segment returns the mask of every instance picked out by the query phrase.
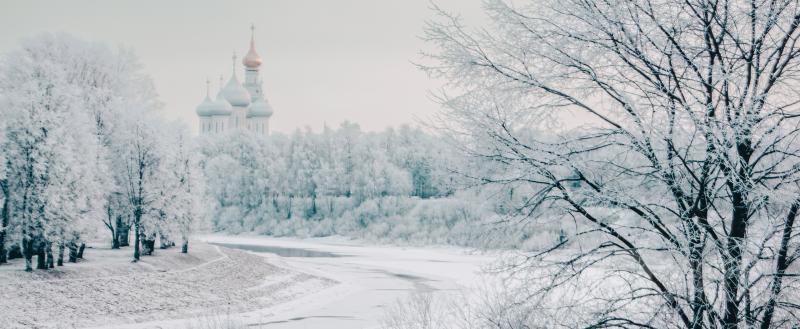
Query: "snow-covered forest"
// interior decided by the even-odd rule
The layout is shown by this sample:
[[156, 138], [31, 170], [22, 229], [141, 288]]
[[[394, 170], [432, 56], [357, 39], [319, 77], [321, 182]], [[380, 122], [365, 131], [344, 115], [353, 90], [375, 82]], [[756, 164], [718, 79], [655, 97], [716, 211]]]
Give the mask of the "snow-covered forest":
[[2, 223], [0, 230], [0, 264], [10, 258], [24, 258], [27, 272], [33, 269], [32, 259], [36, 257], [36, 269], [47, 269], [83, 258], [86, 240], [103, 236], [114, 249], [133, 243], [133, 261], [153, 252], [156, 240], [165, 248], [178, 243], [186, 253], [192, 221], [199, 216], [195, 212], [201, 178], [196, 168], [197, 158], [193, 150], [193, 138], [181, 124], [167, 124], [160, 116], [157, 95], [148, 77], [143, 74], [136, 58], [129, 49], [113, 50], [106, 45], [87, 42], [65, 34], [45, 34], [24, 40], [19, 49], [3, 56], [0, 69], [0, 100], [2, 139], [0, 182], [3, 194]]
[[[343, 235], [378, 241], [417, 244], [451, 244], [479, 247], [533, 247], [536, 242], [557, 240], [559, 234], [543, 227], [537, 230], [514, 225], [496, 225], [508, 211], [504, 208], [514, 195], [492, 189], [469, 189], [469, 182], [462, 173], [471, 162], [440, 137], [417, 128], [403, 126], [377, 133], [361, 131], [356, 124], [346, 122], [335, 128], [326, 128], [321, 132], [298, 130], [289, 137], [278, 133], [268, 137], [259, 137], [245, 132], [202, 138], [199, 144], [205, 181], [207, 211], [214, 230], [231, 233], [252, 232], [276, 236], [318, 236]], [[536, 231], [545, 233], [534, 238]]]

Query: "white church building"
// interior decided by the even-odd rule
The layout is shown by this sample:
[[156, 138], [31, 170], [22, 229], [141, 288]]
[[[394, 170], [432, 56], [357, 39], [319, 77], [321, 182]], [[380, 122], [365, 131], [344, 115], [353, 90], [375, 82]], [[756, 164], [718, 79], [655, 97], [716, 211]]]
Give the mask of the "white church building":
[[199, 118], [200, 128], [200, 135], [218, 134], [234, 130], [248, 130], [260, 135], [269, 135], [269, 120], [273, 113], [273, 109], [264, 96], [262, 86], [262, 81], [259, 75], [259, 70], [262, 60], [255, 50], [254, 39], [254, 27], [251, 27], [251, 34], [250, 49], [241, 62], [245, 67], [244, 78], [244, 84], [239, 83], [236, 73], [236, 55], [233, 56], [233, 72], [227, 83], [222, 87], [222, 77], [220, 77], [220, 89], [214, 100], [210, 96], [210, 88], [208, 80], [206, 97], [201, 104], [197, 106], [196, 111]]

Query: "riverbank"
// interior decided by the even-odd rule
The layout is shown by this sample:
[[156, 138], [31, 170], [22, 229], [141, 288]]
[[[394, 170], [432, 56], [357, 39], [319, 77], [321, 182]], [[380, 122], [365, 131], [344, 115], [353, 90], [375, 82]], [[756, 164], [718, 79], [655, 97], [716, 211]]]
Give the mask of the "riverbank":
[[235, 245], [268, 259], [270, 263], [285, 268], [328, 278], [340, 282], [336, 286], [272, 307], [235, 315], [235, 320], [242, 328], [305, 329], [355, 328], [364, 329], [380, 328], [387, 315], [387, 309], [417, 293], [456, 296], [468, 293], [484, 280], [484, 267], [496, 260], [495, 255], [473, 252], [469, 249], [443, 246], [437, 247], [410, 247], [383, 245], [373, 245], [361, 241], [338, 237], [302, 239], [296, 238], [278, 238], [262, 236], [234, 236], [212, 235], [198, 238], [207, 242], [228, 245]]
[[81, 262], [45, 271], [24, 272], [20, 259], [0, 267], [0, 328], [31, 328], [116, 327], [148, 321], [198, 318], [214, 314], [233, 314], [268, 308], [335, 285], [333, 280], [288, 269], [272, 264], [265, 258], [243, 251], [219, 247], [200, 242], [191, 244], [190, 254], [181, 254], [178, 248], [156, 251], [155, 256], [143, 257], [139, 263], [130, 263], [131, 250], [127, 248], [117, 250], [90, 248]]

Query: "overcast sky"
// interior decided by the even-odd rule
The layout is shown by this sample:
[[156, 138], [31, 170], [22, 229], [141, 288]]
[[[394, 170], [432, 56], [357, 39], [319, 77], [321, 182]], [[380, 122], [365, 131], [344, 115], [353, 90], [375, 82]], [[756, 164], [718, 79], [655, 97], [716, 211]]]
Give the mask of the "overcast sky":
[[[325, 123], [335, 125], [345, 120], [357, 122], [366, 130], [376, 130], [414, 121], [416, 117], [425, 117], [437, 109], [426, 93], [438, 86], [411, 64], [424, 44], [419, 38], [425, 20], [431, 17], [428, 0], [335, 0], [195, 1], [46, 1], [36, 0], [18, 1], [0, 0], [0, 53], [15, 49], [20, 39], [44, 32], [67, 32], [86, 39], [103, 41], [113, 46], [122, 45], [134, 48], [154, 81], [168, 117], [186, 120], [195, 130], [197, 123], [194, 108], [203, 99], [206, 76], [217, 82], [219, 74], [231, 75], [231, 57], [234, 50], [241, 57], [248, 49], [251, 23], [256, 24], [256, 47], [264, 62], [261, 69], [265, 92], [275, 111], [271, 121], [272, 131], [289, 132], [306, 125], [318, 130]], [[438, 0], [440, 6], [461, 13], [468, 19], [482, 20], [481, 0]], [[237, 62], [237, 74], [242, 81], [243, 67]]]

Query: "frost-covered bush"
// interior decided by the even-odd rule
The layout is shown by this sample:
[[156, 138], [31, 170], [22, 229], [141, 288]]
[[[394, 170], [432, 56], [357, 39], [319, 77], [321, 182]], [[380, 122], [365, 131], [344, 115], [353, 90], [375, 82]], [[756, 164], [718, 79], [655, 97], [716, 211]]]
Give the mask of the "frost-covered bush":
[[453, 309], [439, 298], [430, 292], [414, 292], [409, 298], [395, 302], [386, 308], [381, 329], [450, 329], [461, 328], [453, 323], [452, 314]]

